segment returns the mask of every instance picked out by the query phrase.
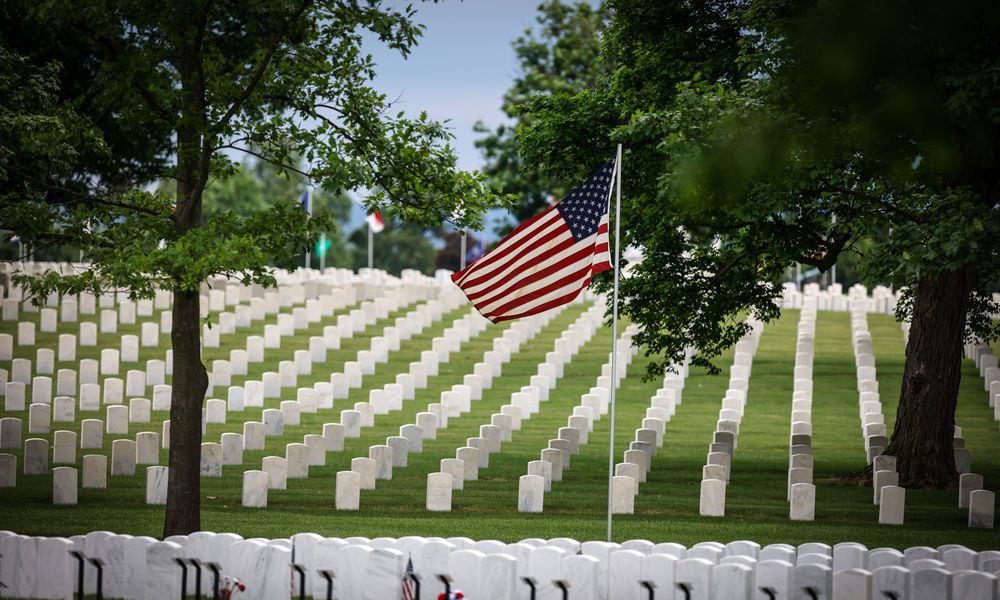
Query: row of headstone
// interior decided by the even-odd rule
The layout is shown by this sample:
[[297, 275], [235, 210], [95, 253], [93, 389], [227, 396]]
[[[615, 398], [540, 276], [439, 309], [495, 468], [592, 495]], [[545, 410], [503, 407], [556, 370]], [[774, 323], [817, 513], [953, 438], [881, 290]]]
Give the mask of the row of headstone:
[[[654, 394], [639, 427], [634, 430], [634, 437], [623, 454], [623, 461], [616, 464], [611, 484], [611, 511], [615, 514], [634, 514], [634, 499], [639, 493], [640, 484], [646, 481], [658, 448], [662, 447], [666, 430], [666, 424], [672, 417], [681, 401], [687, 370], [687, 360], [691, 357], [687, 355], [684, 362], [666, 369], [661, 386]], [[632, 343], [631, 338], [638, 332], [638, 328], [629, 326], [619, 343], [619, 364], [629, 365], [640, 349]], [[657, 399], [669, 399], [670, 411], [663, 405], [657, 405]], [[620, 371], [614, 383], [616, 388], [626, 373]]]
[[[456, 449], [455, 457], [440, 460], [440, 471], [427, 475], [426, 508], [431, 511], [446, 512], [451, 510], [453, 490], [464, 490], [464, 482], [478, 479], [479, 468], [488, 468], [490, 454], [500, 452], [503, 442], [511, 440], [514, 431], [520, 430], [522, 421], [529, 419], [549, 397], [550, 390], [556, 386], [559, 373], [557, 369], [540, 366], [537, 374], [530, 377], [529, 384], [511, 396], [511, 402], [501, 407], [500, 412], [492, 414], [489, 423], [479, 426], [479, 436], [467, 439], [465, 446]], [[470, 392], [460, 388], [471, 388], [471, 400], [481, 399], [483, 388], [491, 387], [493, 378], [502, 375], [503, 365], [509, 363], [524, 344], [530, 341], [554, 318], [566, 308], [535, 316], [517, 323], [494, 341], [492, 349], [484, 353], [483, 360], [473, 366], [473, 373], [464, 375], [464, 384], [442, 394], [441, 401], [445, 414], [439, 426], [445, 428], [450, 417], [456, 417], [470, 410]], [[596, 308], [591, 307], [563, 332], [555, 343], [555, 350], [547, 354], [548, 366], [564, 365], [593, 334], [595, 328], [590, 323]], [[540, 505], [542, 493], [533, 480], [526, 480], [523, 476], [519, 481], [519, 498], [528, 494], [530, 506]]]
[[[127, 433], [128, 422], [148, 422], [148, 413], [150, 408], [148, 399], [131, 399], [127, 413], [122, 411], [127, 407], [109, 407], [108, 424], [108, 429], [109, 433], [118, 433], [123, 434]], [[100, 439], [100, 421], [92, 420], [88, 420], [82, 426], [82, 436], [85, 440], [93, 437], [95, 431], [98, 438], [97, 443], [93, 443], [82, 442], [84, 446], [88, 446], [100, 447], [101, 443]], [[71, 402], [72, 398], [61, 398], [57, 397], [55, 403], [57, 415], [66, 412], [72, 413], [73, 408]], [[37, 428], [40, 432], [47, 429], [47, 422], [43, 428], [41, 421], [41, 413], [46, 412], [48, 417], [48, 411], [37, 410], [32, 412], [33, 417], [37, 411], [39, 424]], [[61, 433], [76, 435], [72, 432], [57, 432], [56, 437], [55, 452], [58, 457], [60, 454], [59, 448], [66, 445], [59, 444], [60, 436]], [[5, 436], [8, 441], [13, 437], [10, 426], [13, 422], [7, 422], [5, 429], [8, 429], [8, 435]], [[164, 446], [166, 446], [168, 437], [166, 427], [167, 423], [164, 423]], [[206, 460], [207, 465], [212, 465], [211, 452], [206, 452], [207, 455]], [[81, 396], [81, 402], [87, 403], [86, 396], [91, 395], [85, 392]], [[112, 464], [123, 464], [123, 461], [115, 459]], [[167, 392], [166, 396], [169, 397], [169, 386], [165, 386]], [[32, 444], [28, 447], [37, 448], [38, 444]], [[36, 428], [29, 427], [32, 433]], [[33, 457], [34, 453], [29, 450], [29, 454]], [[164, 409], [169, 408], [169, 405], [161, 407]], [[155, 451], [156, 446], [155, 442], [152, 445]], [[147, 461], [143, 461], [140, 456], [140, 464]], [[88, 426], [96, 424], [96, 428]], [[32, 460], [28, 462], [34, 463], [38, 461]], [[134, 373], [130, 372], [130, 379]], [[53, 462], [62, 462], [57, 459]], [[68, 420], [58, 418], [55, 420]], [[128, 419], [123, 418], [128, 415]], [[207, 466], [206, 466], [210, 470], [214, 470]], [[223, 443], [227, 442], [224, 438]], [[157, 434], [148, 434], [154, 436]], [[233, 445], [229, 444], [227, 448]], [[34, 407], [40, 409], [42, 407]], [[66, 410], [62, 409], [66, 406]], [[67, 402], [60, 402], [64, 400]]]
[[[308, 282], [304, 284], [278, 279], [278, 291], [266, 291], [256, 286], [243, 286], [225, 279], [212, 282], [225, 289], [212, 288], [208, 284], [201, 295], [201, 311], [204, 317], [211, 312], [223, 313], [229, 308], [252, 308], [257, 321], [267, 314], [276, 314], [282, 308], [317, 300], [325, 303], [328, 296], [336, 295], [335, 309], [354, 303], [354, 299], [347, 299], [344, 305], [336, 306], [348, 296], [354, 296], [371, 273], [348, 274], [346, 278], [344, 272], [331, 283]], [[56, 316], [59, 322], [76, 322], [78, 314], [95, 315], [99, 308], [113, 316], [113, 324], [106, 328], [102, 325], [102, 331], [114, 332], [114, 324], [136, 324], [136, 317], [153, 317], [154, 310], [165, 311], [171, 307], [171, 293], [158, 289], [152, 298], [132, 301], [123, 294], [108, 293], [97, 297], [87, 292], [74, 296], [49, 295], [41, 309], [22, 297], [20, 288], [12, 288], [10, 296], [3, 301], [2, 317], [4, 321], [16, 321], [21, 300], [25, 312], [38, 312], [42, 332], [55, 331]], [[402, 281], [417, 285], [409, 286], [426, 291], [431, 287], [429, 278], [410, 275]], [[309, 309], [326, 306], [312, 304]], [[330, 294], [335, 287], [339, 289], [336, 294]], [[60, 265], [59, 270], [66, 271], [65, 265]], [[258, 312], [257, 302], [262, 306]], [[109, 317], [102, 316], [102, 322]]]
[[983, 381], [984, 389], [987, 393], [988, 404], [993, 410], [993, 416], [996, 421], [1000, 421], [1000, 367], [998, 367], [998, 358], [989, 345], [970, 341], [964, 348], [966, 358], [973, 361]]
[[[545, 505], [545, 493], [552, 491], [552, 482], [562, 481], [563, 471], [569, 468], [572, 456], [580, 452], [580, 446], [587, 443], [594, 421], [599, 420], [603, 412], [607, 412], [612, 385], [617, 386], [619, 378], [608, 377], [610, 362], [602, 365], [602, 375], [598, 377], [598, 383], [585, 397], [598, 395], [598, 405], [581, 405], [574, 407], [573, 413], [567, 420], [567, 426], [559, 428], [555, 435], [541, 451], [539, 459], [528, 462], [527, 473], [519, 478], [517, 508], [519, 512], [543, 512]], [[578, 317], [555, 341], [553, 351], [546, 354], [546, 361], [538, 366], [537, 374], [531, 378], [531, 385], [512, 395], [510, 407], [517, 410], [518, 430], [522, 419], [529, 419], [540, 410], [540, 403], [548, 400], [550, 392], [555, 389], [564, 373], [565, 367], [586, 343], [591, 340], [599, 327], [604, 310], [603, 303], [597, 303]], [[632, 334], [627, 331], [614, 345], [619, 357], [623, 357], [621, 342], [627, 342]]]
[[101, 381], [101, 375], [114, 375], [118, 373], [101, 373], [101, 362], [91, 359], [84, 359], [79, 362], [79, 369], [58, 369], [54, 390], [52, 378], [46, 375], [31, 376], [31, 361], [27, 359], [13, 359], [12, 364], [12, 378], [4, 388], [5, 410], [9, 412], [22, 411], [30, 390], [30, 401], [37, 403], [51, 403], [53, 396], [69, 396], [79, 398], [81, 410], [98, 410], [101, 400], [105, 404], [120, 404], [124, 397], [144, 397], [152, 389], [154, 396], [158, 393], [157, 387], [165, 384], [166, 376], [172, 373], [172, 351], [167, 351], [166, 360], [153, 359], [146, 361], [146, 369], [132, 369], [127, 371], [125, 379], [107, 376]]
[[[480, 426], [478, 437], [468, 438], [466, 446], [456, 449], [455, 459], [442, 459], [440, 473], [450, 475], [452, 489], [463, 490], [465, 481], [478, 479], [478, 470], [489, 466], [489, 454], [499, 451], [503, 441], [510, 441], [514, 431], [520, 430], [522, 421], [530, 419], [548, 399], [551, 391], [556, 387], [566, 365], [579, 350], [595, 333], [603, 309], [598, 303], [580, 315], [554, 342], [554, 349], [546, 354], [546, 362], [540, 364], [535, 375], [531, 376], [527, 385], [511, 395], [510, 403], [502, 406], [499, 412], [491, 415], [489, 423]], [[487, 381], [502, 374], [502, 365], [508, 363], [523, 344], [531, 340], [562, 310], [533, 317], [531, 324], [519, 331], [505, 331], [504, 340], [494, 344], [494, 348], [484, 354], [483, 361], [475, 366], [473, 377], [482, 375]], [[561, 471], [546, 459], [552, 460], [556, 451], [543, 452], [543, 460], [529, 468], [529, 474], [519, 479], [519, 509], [529, 512], [541, 512], [545, 486], [551, 487], [551, 481], [561, 479]], [[445, 489], [446, 477], [428, 477], [428, 510], [451, 511], [450, 500]]]
[[[140, 342], [142, 346], [155, 346], [154, 342], [158, 337], [154, 324], [142, 324], [151, 326], [149, 332], [144, 331], [142, 337], [131, 335], [121, 336], [121, 349], [106, 348], [102, 351], [100, 362], [92, 361], [98, 366], [101, 375], [118, 375], [120, 363], [128, 363], [137, 361]], [[59, 361], [75, 361], [76, 336], [67, 334], [59, 336]], [[47, 347], [38, 350], [38, 373], [50, 373], [54, 370], [55, 352]], [[15, 363], [13, 367], [12, 380], [29, 384], [30, 374], [30, 361], [24, 369], [24, 359], [20, 359], [21, 363]], [[96, 345], [96, 330], [91, 323], [82, 323], [81, 328], [81, 345]], [[0, 334], [0, 356], [11, 354], [12, 346], [10, 334]], [[94, 369], [93, 375], [89, 375], [88, 364], [81, 364], [81, 383], [96, 383], [98, 370]], [[62, 395], [75, 395], [75, 391], [70, 391], [71, 385], [63, 384]], [[339, 293], [335, 302], [339, 306], [345, 302]], [[323, 317], [322, 311], [314, 311], [308, 314], [310, 320], [314, 314]], [[26, 323], [25, 329], [33, 328], [33, 323]], [[129, 371], [130, 375], [138, 372]], [[390, 304], [389, 309], [395, 308]], [[219, 328], [215, 328], [216, 335]]]
[[867, 464], [872, 465], [875, 457], [881, 454], [888, 445], [888, 434], [879, 394], [874, 354], [871, 336], [863, 306], [852, 306], [851, 317], [851, 332], [856, 368], [856, 383], [859, 396], [859, 414]]
[[753, 361], [763, 328], [763, 323], [755, 320], [749, 320], [750, 331], [736, 344], [730, 374], [729, 385], [725, 395], [703, 468], [699, 501], [699, 514], [703, 516], [718, 517], [725, 516], [726, 487], [731, 478], [732, 458], [738, 446], [739, 429], [747, 401], [747, 394]]
[[845, 296], [842, 286], [838, 284], [833, 284], [822, 290], [818, 283], [811, 283], [804, 285], [801, 292], [795, 282], [787, 282], [783, 284], [781, 297], [777, 300], [782, 308], [797, 309], [801, 308], [811, 300], [815, 302], [818, 309], [826, 311], [849, 311], [853, 305], [867, 312], [884, 314], [893, 313], [898, 299], [890, 289], [883, 286], [876, 286], [871, 292], [870, 297], [866, 287], [859, 284], [851, 287]]
[[[410, 365], [410, 372], [398, 375], [397, 383], [387, 384], [381, 389], [371, 390], [368, 402], [356, 402], [353, 410], [341, 410], [341, 423], [324, 425], [324, 435], [305, 435], [304, 444], [289, 445], [285, 458], [269, 457], [264, 459], [263, 470], [271, 476], [266, 485], [271, 489], [283, 489], [290, 472], [301, 471], [297, 466], [299, 449], [291, 446], [304, 447], [310, 464], [323, 464], [325, 451], [342, 450], [344, 437], [359, 437], [362, 428], [374, 425], [375, 416], [401, 409], [403, 401], [414, 398], [415, 390], [426, 388], [428, 376], [435, 377], [443, 357], [446, 362], [451, 352], [460, 350], [462, 344], [484, 331], [486, 323], [478, 314], [471, 312], [456, 321], [432, 344], [437, 347], [421, 353], [421, 361]], [[369, 456], [352, 458], [352, 470], [338, 473], [335, 506], [342, 510], [358, 510], [361, 489], [373, 489], [378, 479], [391, 479], [393, 467], [406, 467], [409, 452], [421, 452], [424, 439], [434, 439], [438, 427], [446, 427], [450, 407], [444, 402], [428, 404], [428, 410], [417, 414], [417, 423], [401, 426], [400, 435], [387, 438], [386, 443], [369, 447]], [[491, 385], [492, 373], [485, 372], [465, 375], [463, 383], [442, 394], [458, 394], [454, 402], [463, 405], [482, 397], [482, 390]], [[523, 321], [505, 332], [502, 339], [530, 339], [553, 315]], [[434, 320], [440, 319], [445, 309], [462, 303], [456, 296], [427, 317], [426, 322], [407, 331], [406, 336], [413, 335]], [[247, 490], [264, 485], [263, 478], [245, 476], [244, 496], [262, 497]], [[278, 422], [283, 422], [285, 414], [280, 414]], [[269, 415], [266, 409], [264, 417], [266, 423]], [[286, 411], [290, 404], [281, 403]]]
[[867, 300], [861, 296], [851, 306], [851, 331], [856, 367], [856, 383], [859, 396], [859, 414], [867, 462], [872, 469], [873, 503], [879, 507], [878, 523], [888, 525], [904, 525], [905, 518], [906, 489], [900, 486], [895, 457], [882, 454], [888, 444], [888, 436], [877, 383], [874, 352], [866, 314]]
[[[200, 568], [203, 583], [212, 579], [204, 564], [217, 562], [225, 582], [240, 578], [249, 597], [290, 598], [293, 590], [303, 589], [313, 597], [327, 597], [332, 582], [337, 597], [365, 600], [398, 597], [408, 561], [421, 583], [422, 597], [435, 597], [445, 592], [443, 575], [452, 591], [461, 590], [466, 597], [503, 599], [560, 597], [561, 589], [569, 589], [574, 600], [604, 600], [645, 597], [645, 590], [652, 588], [658, 597], [751, 599], [763, 589], [769, 597], [870, 598], [878, 597], [996, 600], [1000, 551], [976, 552], [960, 546], [869, 549], [849, 541], [832, 547], [822, 543], [760, 545], [746, 539], [729, 543], [703, 542], [687, 548], [680, 544], [633, 540], [622, 543], [531, 538], [512, 543], [464, 538], [338, 538], [303, 532], [286, 539], [245, 539], [231, 533], [200, 532], [158, 540], [99, 531], [66, 539], [29, 537], [0, 531], [0, 577], [14, 597], [69, 597], [75, 588], [76, 564], [68, 552], [75, 551], [103, 563], [102, 591], [110, 597], [149, 598], [178, 597], [184, 578], [191, 584]], [[94, 594], [97, 585], [95, 569], [85, 570], [85, 592]], [[294, 560], [306, 579], [291, 568]]]
[[811, 521], [815, 520], [816, 488], [813, 481], [814, 463], [812, 444], [813, 365], [815, 350], [815, 333], [818, 305], [817, 296], [810, 294], [803, 303], [797, 330], [791, 415], [791, 427], [789, 435], [789, 457], [786, 494], [789, 505], [789, 519], [795, 521]]

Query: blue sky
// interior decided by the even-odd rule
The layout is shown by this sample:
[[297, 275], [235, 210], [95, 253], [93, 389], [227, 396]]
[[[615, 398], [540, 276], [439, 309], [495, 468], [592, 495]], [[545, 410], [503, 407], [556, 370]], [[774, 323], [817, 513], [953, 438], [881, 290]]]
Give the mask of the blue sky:
[[[439, 3], [415, 2], [416, 21], [426, 26], [425, 33], [407, 59], [375, 43], [366, 46], [377, 63], [376, 87], [391, 99], [399, 99], [398, 106], [410, 114], [425, 110], [437, 121], [449, 120], [462, 169], [472, 169], [482, 167], [482, 158], [472, 143], [476, 137], [472, 130], [474, 123], [480, 119], [493, 128], [504, 119], [500, 108], [502, 97], [516, 74], [516, 61], [511, 42], [534, 24], [539, 0], [446, 0]], [[405, 2], [392, 1], [389, 6], [405, 6]]]
[[[417, 11], [415, 21], [425, 26], [424, 34], [406, 59], [372, 39], [365, 47], [377, 64], [375, 87], [396, 102], [395, 107], [413, 115], [423, 111], [436, 120], [446, 122], [455, 137], [452, 143], [458, 156], [459, 167], [466, 170], [479, 169], [484, 165], [480, 152], [475, 148], [473, 126], [479, 119], [492, 129], [506, 119], [500, 109], [503, 96], [517, 73], [516, 59], [511, 43], [528, 29], [536, 25], [537, 8], [541, 0], [445, 0], [441, 2], [412, 2]], [[347, 229], [360, 225], [363, 215], [359, 208]], [[402, 8], [408, 3], [391, 0], [387, 5]]]

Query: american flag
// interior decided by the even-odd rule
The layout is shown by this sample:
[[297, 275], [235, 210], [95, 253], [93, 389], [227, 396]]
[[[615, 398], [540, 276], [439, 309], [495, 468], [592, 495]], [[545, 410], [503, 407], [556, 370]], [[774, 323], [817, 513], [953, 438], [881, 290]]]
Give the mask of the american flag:
[[412, 558], [408, 558], [406, 569], [402, 579], [401, 587], [402, 595], [402, 600], [414, 600], [415, 594], [414, 587], [414, 583], [412, 576], [414, 572]]
[[594, 274], [611, 269], [608, 241], [608, 209], [614, 169], [614, 160], [608, 162], [560, 202], [521, 224], [489, 253], [463, 270], [452, 275], [452, 279], [463, 291], [478, 311], [490, 320], [496, 322], [538, 314], [572, 301], [590, 282]]

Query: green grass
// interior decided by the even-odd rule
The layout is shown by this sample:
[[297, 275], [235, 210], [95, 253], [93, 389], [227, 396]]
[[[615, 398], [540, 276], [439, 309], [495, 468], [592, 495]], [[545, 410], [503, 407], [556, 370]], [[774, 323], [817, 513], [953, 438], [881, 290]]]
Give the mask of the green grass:
[[[363, 429], [362, 439], [348, 439], [343, 453], [328, 453], [325, 467], [311, 467], [308, 480], [289, 480], [287, 491], [270, 490], [266, 510], [240, 507], [242, 471], [258, 468], [264, 455], [283, 455], [285, 443], [300, 442], [306, 433], [321, 433], [322, 423], [339, 421], [339, 411], [367, 398], [368, 391], [392, 381], [452, 322], [470, 309], [462, 307], [409, 341], [356, 390], [332, 410], [302, 415], [302, 426], [287, 428], [282, 438], [268, 438], [266, 452], [245, 452], [243, 466], [225, 466], [223, 478], [202, 478], [202, 527], [207, 530], [235, 532], [246, 537], [285, 537], [304, 530], [331, 536], [455, 536], [512, 541], [529, 537], [605, 538], [609, 419], [597, 422], [587, 444], [545, 499], [544, 514], [517, 513], [517, 480], [566, 421], [582, 394], [592, 387], [611, 346], [610, 328], [602, 328], [581, 350], [538, 415], [527, 421], [476, 480], [455, 491], [451, 513], [431, 513], [424, 509], [426, 476], [479, 429], [531, 377], [558, 335], [586, 309], [586, 304], [569, 307], [523, 347], [470, 413], [451, 420], [435, 441], [425, 440], [423, 454], [410, 454], [408, 467], [395, 469], [393, 478], [362, 494], [360, 512], [346, 512], [333, 509], [335, 473], [398, 430], [470, 370], [506, 326], [493, 326], [464, 345], [417, 396], [397, 412], [376, 418], [376, 427]], [[833, 485], [832, 476], [865, 466], [848, 313], [820, 312], [817, 320], [813, 411], [816, 496], [816, 521], [809, 523], [788, 521], [785, 490], [795, 339], [799, 311], [787, 310], [781, 319], [765, 327], [755, 361], [723, 519], [698, 516], [700, 475], [728, 379], [729, 353], [721, 358], [722, 376], [691, 372], [679, 407], [635, 504], [635, 514], [614, 516], [614, 538], [618, 541], [635, 538], [691, 544], [707, 540], [752, 539], [760, 543], [859, 540], [870, 547], [961, 543], [975, 549], [1000, 548], [995, 532], [967, 529], [965, 511], [957, 508], [957, 491], [908, 490], [906, 526], [879, 526], [870, 488]], [[0, 528], [36, 535], [71, 535], [99, 529], [158, 536], [162, 529], [163, 507], [144, 505], [144, 478], [141, 466], [134, 477], [110, 477], [108, 490], [81, 489], [78, 507], [51, 506], [51, 476], [18, 476], [18, 487], [0, 490]], [[1000, 479], [1000, 460], [995, 451], [999, 435], [975, 368], [966, 360], [957, 416], [973, 458], [973, 467], [993, 490]], [[891, 428], [903, 364], [903, 342], [898, 324], [889, 316], [869, 315], [886, 421]], [[619, 462], [660, 381], [643, 382], [644, 362], [638, 357], [618, 393], [615, 462]], [[413, 307], [406, 307], [329, 352], [326, 365], [314, 365], [312, 375], [298, 378], [300, 386], [327, 379], [370, 342], [370, 336]], [[266, 365], [251, 365], [250, 375], [232, 378], [234, 386], [276, 367], [336, 320], [334, 316], [282, 340], [281, 349], [265, 351]], [[263, 333], [262, 321], [222, 338], [223, 348], [205, 350], [205, 360], [227, 358], [230, 349], [245, 346], [245, 336]], [[228, 424], [209, 426], [205, 441], [217, 441], [223, 431], [241, 432], [243, 420], [260, 420], [260, 408], [230, 415]], [[56, 334], [38, 334], [36, 348], [15, 348], [15, 356], [34, 359], [37, 347], [56, 347]], [[119, 326], [118, 334], [98, 336], [102, 347], [117, 347], [122, 333], [139, 333], [137, 326]], [[131, 426], [129, 439], [140, 431], [158, 431], [166, 413], [154, 413], [154, 424]], [[169, 340], [164, 334], [159, 349], [142, 348], [142, 360], [162, 358]], [[99, 348], [78, 348], [77, 359], [99, 357]], [[78, 429], [78, 423], [53, 424], [52, 429]], [[17, 333], [13, 323], [2, 322], [0, 332]], [[77, 413], [77, 418], [103, 418], [103, 413]], [[281, 398], [265, 401], [265, 408], [277, 408]], [[110, 454], [112, 436], [105, 436], [105, 454]], [[20, 413], [27, 439], [27, 413]], [[284, 399], [294, 399], [294, 391], [285, 391]], [[226, 398], [219, 388], [211, 396]], [[22, 311], [22, 319], [38, 318]]]

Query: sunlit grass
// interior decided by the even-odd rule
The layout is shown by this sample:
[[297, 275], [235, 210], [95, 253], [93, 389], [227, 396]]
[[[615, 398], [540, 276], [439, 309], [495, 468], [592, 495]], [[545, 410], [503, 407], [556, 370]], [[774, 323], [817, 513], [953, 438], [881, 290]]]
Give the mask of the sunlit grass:
[[[456, 418], [402, 468], [395, 468], [393, 478], [362, 494], [360, 512], [334, 510], [334, 475], [373, 445], [382, 443], [470, 371], [504, 326], [494, 326], [464, 345], [435, 379], [400, 411], [379, 417], [360, 439], [348, 440], [343, 453], [328, 453], [325, 467], [312, 467], [307, 480], [289, 480], [287, 491], [270, 490], [267, 509], [244, 509], [240, 504], [243, 470], [258, 469], [263, 456], [284, 454], [284, 446], [309, 433], [322, 433], [322, 423], [339, 421], [339, 411], [367, 398], [368, 391], [392, 381], [452, 322], [470, 309], [462, 307], [409, 341], [345, 400], [337, 400], [334, 409], [302, 416], [302, 425], [288, 428], [281, 438], [268, 438], [266, 452], [245, 452], [243, 466], [225, 466], [223, 477], [202, 479], [202, 527], [207, 530], [236, 532], [244, 536], [285, 537], [304, 530], [331, 536], [454, 536], [511, 541], [528, 537], [601, 539], [605, 537], [609, 438], [608, 418], [597, 422], [587, 444], [546, 498], [544, 514], [517, 513], [517, 480], [566, 421], [582, 394], [593, 386], [611, 347], [610, 328], [601, 329], [576, 357], [541, 412], [526, 422], [476, 480], [455, 491], [450, 514], [424, 511], [426, 477], [470, 437], [528, 380], [558, 337], [587, 307], [575, 304], [562, 313], [520, 351], [469, 414]], [[865, 466], [848, 313], [820, 312], [817, 320], [813, 416], [817, 502], [815, 523], [789, 522], [785, 491], [797, 311], [789, 310], [779, 321], [766, 325], [756, 357], [727, 499], [727, 517], [714, 519], [697, 515], [700, 474], [726, 386], [731, 353], [720, 358], [721, 376], [692, 371], [680, 405], [635, 504], [635, 514], [614, 517], [614, 539], [640, 538], [689, 544], [707, 540], [752, 539], [761, 543], [854, 540], [872, 547], [961, 543], [977, 549], [997, 547], [995, 532], [969, 530], [955, 491], [909, 490], [905, 526], [879, 526], [870, 488], [833, 485], [832, 476]], [[78, 507], [51, 506], [51, 476], [18, 476], [18, 487], [0, 490], [0, 528], [36, 535], [71, 535], [98, 529], [157, 536], [162, 532], [163, 507], [144, 505], [144, 471], [140, 466], [135, 477], [110, 477], [108, 490], [81, 489]], [[957, 418], [973, 458], [973, 467], [993, 490], [1000, 479], [1000, 460], [995, 451], [999, 435], [977, 372], [966, 360]], [[900, 326], [889, 316], [869, 315], [886, 421], [891, 428], [903, 365]], [[639, 356], [618, 393], [614, 462], [619, 462], [660, 381], [643, 382], [644, 362]], [[328, 362], [299, 379], [299, 386], [327, 380], [387, 325], [407, 307], [328, 352]], [[280, 350], [267, 350], [265, 365], [252, 365], [250, 376], [234, 378], [234, 385], [274, 369], [336, 319], [332, 317], [282, 340]], [[230, 349], [244, 347], [246, 335], [262, 335], [263, 321], [222, 338], [223, 348], [205, 350], [205, 360], [227, 358]], [[209, 426], [204, 440], [217, 442], [222, 432], [241, 432], [243, 420], [260, 420], [260, 408], [229, 415], [228, 424]], [[57, 335], [38, 333], [36, 348], [16, 348], [15, 356], [34, 359], [37, 347], [57, 347]], [[122, 333], [138, 334], [139, 326], [119, 326], [118, 334], [98, 336], [103, 347], [117, 347]], [[154, 413], [153, 424], [131, 424], [129, 439], [141, 431], [158, 431], [166, 413]], [[160, 349], [142, 348], [142, 361], [163, 357], [170, 337], [162, 334]], [[80, 418], [105, 418], [102, 413], [77, 413], [77, 423], [53, 423], [52, 429], [79, 429]], [[112, 436], [105, 436], [103, 451], [77, 451], [77, 467], [85, 453], [110, 453]], [[77, 358], [99, 358], [99, 348], [78, 348]], [[17, 334], [14, 323], [2, 322], [0, 332]], [[13, 415], [24, 419], [24, 438], [28, 438], [27, 411]], [[61, 324], [60, 332], [77, 333], [78, 327]], [[216, 389], [210, 397], [225, 398], [224, 390]], [[271, 399], [264, 408], [277, 408], [280, 401]], [[282, 399], [294, 399], [294, 391], [286, 390]], [[61, 362], [55, 368], [78, 368]]]

